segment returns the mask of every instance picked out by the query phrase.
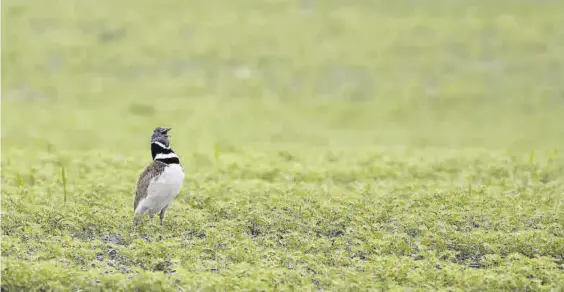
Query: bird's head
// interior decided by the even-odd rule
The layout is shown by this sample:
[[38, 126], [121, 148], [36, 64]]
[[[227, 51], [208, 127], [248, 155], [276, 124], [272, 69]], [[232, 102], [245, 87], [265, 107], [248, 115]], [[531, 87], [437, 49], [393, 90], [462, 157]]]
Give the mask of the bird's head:
[[154, 129], [151, 139], [151, 143], [155, 143], [157, 142], [161, 144], [166, 148], [170, 147], [169, 136], [168, 131], [172, 129], [170, 128], [158, 127]]

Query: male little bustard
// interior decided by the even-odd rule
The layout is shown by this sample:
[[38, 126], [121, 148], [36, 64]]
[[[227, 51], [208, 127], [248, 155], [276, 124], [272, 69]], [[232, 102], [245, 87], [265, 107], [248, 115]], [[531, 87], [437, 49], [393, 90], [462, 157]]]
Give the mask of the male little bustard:
[[155, 214], [159, 212], [160, 222], [162, 225], [166, 209], [167, 209], [177, 195], [183, 183], [184, 177], [184, 172], [178, 156], [171, 148], [170, 145], [168, 132], [171, 128], [156, 127], [151, 138], [151, 150], [153, 162], [147, 166], [141, 174], [137, 184], [136, 195], [134, 201], [134, 218], [133, 225], [137, 226], [142, 214], [147, 214], [152, 219]]

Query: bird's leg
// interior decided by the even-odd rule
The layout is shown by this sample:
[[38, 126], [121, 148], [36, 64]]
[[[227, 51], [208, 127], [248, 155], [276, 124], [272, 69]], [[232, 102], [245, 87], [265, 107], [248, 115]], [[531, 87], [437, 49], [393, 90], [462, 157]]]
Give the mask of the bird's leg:
[[138, 226], [139, 222], [141, 219], [141, 215], [137, 213], [134, 214], [133, 227], [136, 228]]
[[163, 223], [165, 212], [168, 206], [164, 208], [163, 208], [160, 213], [159, 216], [161, 225], [162, 227]]

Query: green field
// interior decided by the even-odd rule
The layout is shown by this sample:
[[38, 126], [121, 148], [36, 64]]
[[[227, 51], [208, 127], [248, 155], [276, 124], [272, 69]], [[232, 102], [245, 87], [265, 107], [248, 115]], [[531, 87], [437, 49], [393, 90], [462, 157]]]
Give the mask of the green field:
[[[70, 291], [122, 290], [155, 291], [311, 290], [346, 291], [387, 290], [406, 291], [564, 291], [564, 22], [562, 1], [428, 1], [247, 0], [233, 1], [57, 0], [53, 1], [3, 0], [2, 9], [1, 291], [41, 290]], [[146, 221], [138, 230], [132, 230], [134, 189], [139, 174], [150, 161], [150, 134], [156, 126], [171, 127], [172, 143], [186, 170], [185, 185], [167, 213], [164, 226]]]

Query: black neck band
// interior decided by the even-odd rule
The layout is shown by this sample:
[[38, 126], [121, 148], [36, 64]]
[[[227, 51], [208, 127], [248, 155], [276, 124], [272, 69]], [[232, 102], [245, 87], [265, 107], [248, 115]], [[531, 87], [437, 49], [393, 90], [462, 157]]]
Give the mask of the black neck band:
[[170, 148], [165, 148], [163, 147], [159, 144], [155, 143], [151, 143], [151, 149], [152, 159], [158, 161], [168, 164], [179, 164], [180, 162], [178, 157], [171, 157], [155, 159], [158, 154], [162, 154], [164, 155], [169, 154], [175, 152]]

